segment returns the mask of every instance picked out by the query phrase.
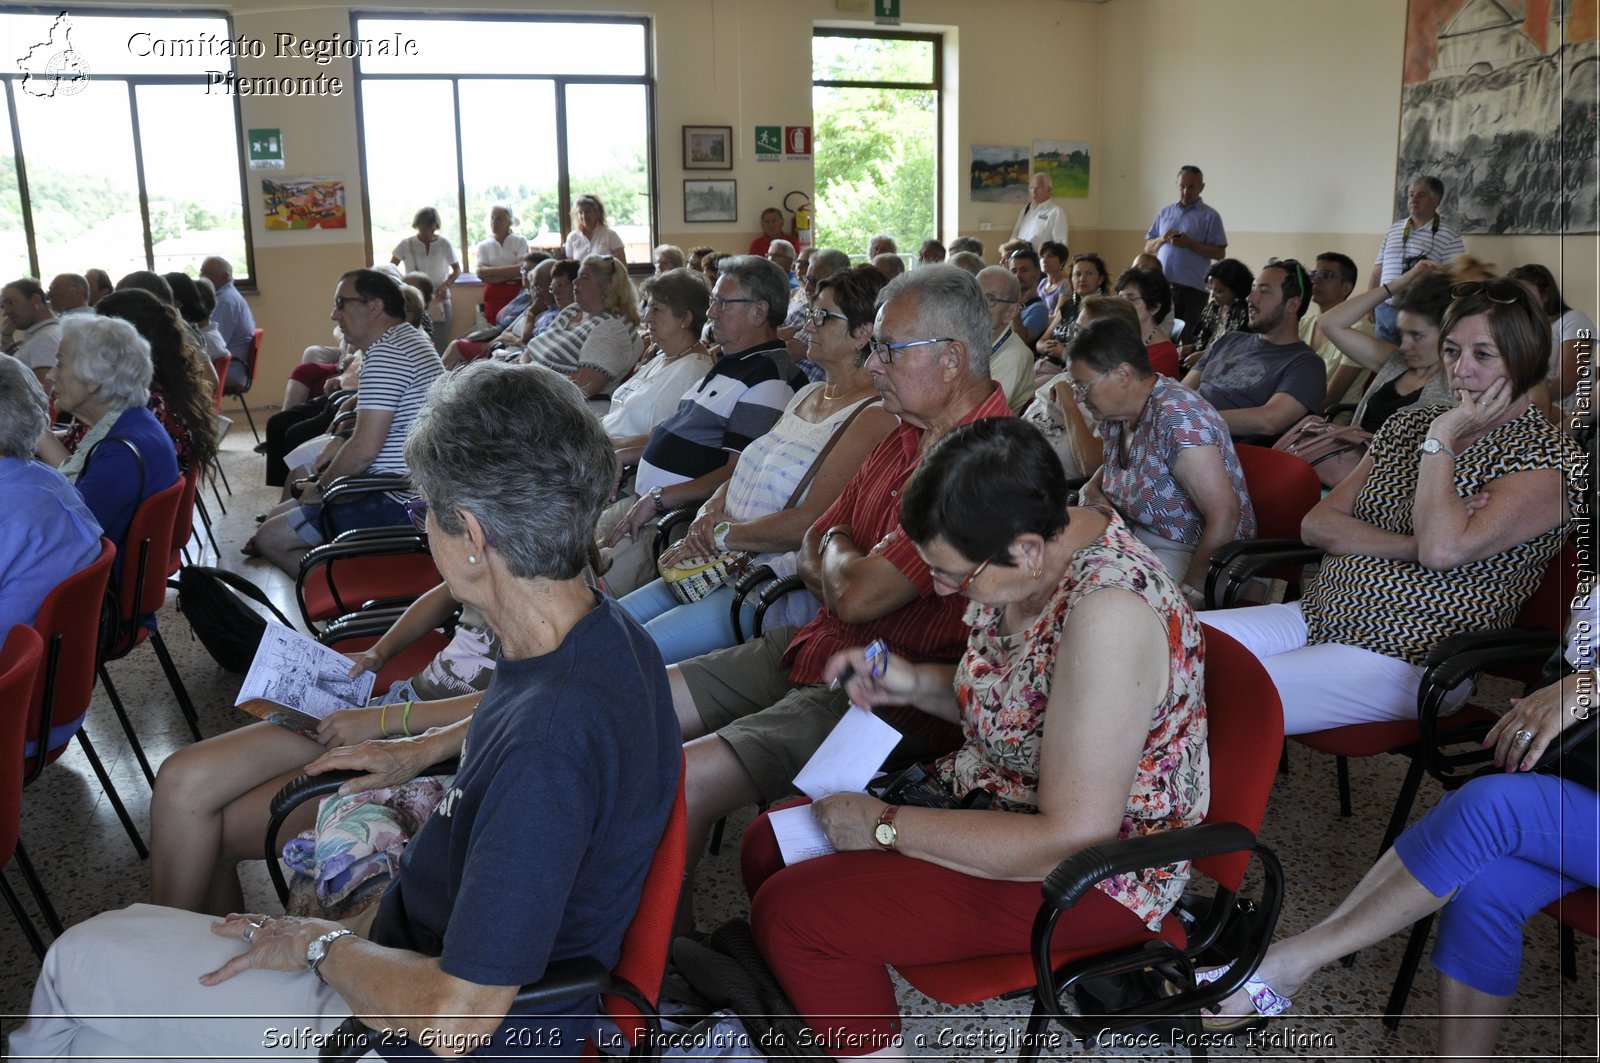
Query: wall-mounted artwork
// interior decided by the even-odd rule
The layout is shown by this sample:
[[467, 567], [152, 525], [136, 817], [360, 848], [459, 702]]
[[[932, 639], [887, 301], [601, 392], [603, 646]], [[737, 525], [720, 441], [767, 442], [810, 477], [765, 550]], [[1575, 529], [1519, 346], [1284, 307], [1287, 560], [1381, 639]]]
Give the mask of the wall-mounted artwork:
[[731, 179], [696, 179], [684, 181], [684, 219], [686, 223], [733, 222], [737, 220], [736, 181]]
[[1434, 173], [1448, 188], [1441, 215], [1460, 232], [1545, 234], [1594, 231], [1598, 228], [1596, 184], [1597, 140], [1595, 134], [1600, 88], [1594, 0], [1410, 0], [1403, 77], [1395, 217], [1405, 214], [1405, 193], [1414, 176]]
[[1023, 146], [1000, 146], [972, 145], [971, 152], [970, 188], [972, 200], [976, 202], [1023, 202], [1028, 198], [1029, 162], [1028, 149]]
[[262, 183], [264, 203], [265, 229], [272, 230], [342, 229], [347, 227], [344, 181], [332, 178], [292, 178], [264, 179]]
[[732, 168], [731, 143], [732, 128], [728, 126], [698, 126], [684, 125], [683, 129], [684, 147], [684, 169], [689, 170], [727, 170]]
[[1032, 173], [1045, 173], [1051, 177], [1054, 197], [1087, 197], [1089, 193], [1090, 159], [1089, 143], [1084, 141], [1035, 140], [1032, 146]]

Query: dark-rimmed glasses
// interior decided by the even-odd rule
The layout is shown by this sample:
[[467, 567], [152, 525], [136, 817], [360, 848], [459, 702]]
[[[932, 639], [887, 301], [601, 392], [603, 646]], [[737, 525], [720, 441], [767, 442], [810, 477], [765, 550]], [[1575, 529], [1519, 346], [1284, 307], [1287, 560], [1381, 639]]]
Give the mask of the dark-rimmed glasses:
[[358, 295], [348, 296], [336, 295], [334, 299], [335, 310], [342, 311], [348, 303], [365, 303], [373, 301], [373, 297], [363, 297]]
[[845, 314], [818, 307], [812, 307], [804, 312], [802, 316], [804, 322], [813, 328], [821, 328], [830, 318], [848, 322], [848, 318]]
[[869, 356], [876, 356], [883, 365], [887, 366], [893, 364], [894, 352], [920, 346], [956, 341], [955, 337], [942, 337], [892, 343], [884, 341], [877, 337], [873, 337], [868, 340], [867, 349]]

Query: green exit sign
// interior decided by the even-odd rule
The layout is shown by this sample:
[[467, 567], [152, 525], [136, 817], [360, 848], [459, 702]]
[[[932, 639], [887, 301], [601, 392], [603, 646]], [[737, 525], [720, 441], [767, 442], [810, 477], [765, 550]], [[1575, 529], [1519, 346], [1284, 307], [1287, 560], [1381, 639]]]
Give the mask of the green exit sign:
[[876, 24], [885, 25], [899, 25], [901, 21], [901, 9], [900, 0], [874, 0], [874, 20]]

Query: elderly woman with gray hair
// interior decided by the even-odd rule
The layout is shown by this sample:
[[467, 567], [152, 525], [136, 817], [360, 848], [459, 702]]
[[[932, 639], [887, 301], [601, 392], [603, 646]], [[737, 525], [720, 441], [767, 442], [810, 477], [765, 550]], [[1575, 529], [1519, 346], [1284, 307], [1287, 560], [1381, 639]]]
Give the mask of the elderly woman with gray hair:
[[610, 257], [591, 255], [582, 259], [573, 287], [574, 300], [547, 329], [531, 339], [521, 353], [521, 361], [536, 363], [569, 377], [588, 398], [608, 396], [615, 385], [633, 369], [643, 351], [637, 297], [624, 264]]
[[81, 497], [60, 473], [34, 458], [36, 442], [48, 427], [48, 399], [31, 370], [16, 358], [0, 357], [0, 494], [7, 502], [0, 510], [0, 631], [9, 631], [12, 625], [32, 623], [45, 596], [62, 580], [95, 560], [100, 550], [100, 525]]
[[153, 370], [150, 345], [127, 320], [76, 315], [63, 320], [57, 365], [47, 375], [56, 396], [57, 411], [71, 414], [88, 427], [70, 451], [46, 431], [38, 437], [38, 455], [73, 481], [108, 538], [121, 547], [136, 510], [143, 500], [172, 486], [180, 476], [172, 438], [148, 407]]
[[[365, 937], [328, 920], [236, 914], [224, 919], [141, 905], [83, 922], [58, 939], [44, 962], [27, 1023], [11, 1036], [11, 1053], [53, 1058], [92, 1054], [225, 1057], [258, 1050], [274, 1016], [324, 1037], [351, 1011], [382, 1035], [386, 1058], [438, 1051], [520, 1057], [534, 1044], [546, 1058], [576, 1058], [593, 1026], [598, 1000], [580, 995], [536, 1005], [515, 1005], [518, 985], [540, 978], [550, 963], [588, 955], [608, 967], [618, 958], [623, 932], [672, 806], [680, 769], [680, 741], [661, 658], [645, 634], [583, 580], [594, 522], [615, 478], [615, 458], [600, 425], [564, 380], [548, 373], [481, 361], [440, 379], [405, 445], [436, 562], [454, 597], [479, 609], [503, 640], [496, 674], [472, 719], [419, 736], [334, 750], [307, 770], [364, 769], [347, 791], [394, 784], [442, 757], [461, 754], [454, 787], [410, 845]], [[150, 1023], [147, 1014], [205, 1016]]]

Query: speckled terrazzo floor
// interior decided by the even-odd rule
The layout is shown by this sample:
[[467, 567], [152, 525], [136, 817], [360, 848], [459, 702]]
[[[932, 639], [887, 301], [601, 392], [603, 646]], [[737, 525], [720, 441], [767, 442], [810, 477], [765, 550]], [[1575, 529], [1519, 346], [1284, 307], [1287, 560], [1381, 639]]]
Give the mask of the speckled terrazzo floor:
[[[1404, 767], [1394, 758], [1373, 758], [1351, 764], [1355, 816], [1338, 818], [1332, 760], [1294, 745], [1288, 774], [1279, 777], [1262, 835], [1285, 864], [1289, 893], [1279, 933], [1302, 931], [1331, 909], [1369, 867]], [[1233, 1047], [1212, 1047], [1212, 1059], [1282, 1056], [1327, 1059], [1424, 1059], [1432, 1053], [1436, 999], [1430, 970], [1421, 972], [1399, 1032], [1389, 1032], [1379, 1020], [1405, 942], [1395, 938], [1360, 953], [1351, 967], [1333, 966], [1302, 990], [1290, 1014], [1267, 1028], [1266, 1046], [1239, 1038]], [[69, 924], [147, 898], [148, 870], [134, 852], [76, 746], [25, 793], [22, 835], [58, 909]], [[1522, 983], [1496, 1057], [1510, 1059], [1597, 1058], [1597, 949], [1594, 940], [1580, 939], [1577, 980], [1562, 982], [1555, 921], [1539, 916], [1528, 926]], [[1013, 1038], [1021, 1029], [1025, 1004], [998, 1002], [979, 1008], [944, 1008], [902, 985], [900, 996], [913, 1053], [920, 1059], [1014, 1059]], [[249, 451], [254, 442], [242, 420], [225, 443], [225, 462], [235, 493], [216, 528], [225, 566], [245, 571], [286, 604], [293, 598], [290, 583], [260, 563], [244, 564], [236, 550], [276, 494], [258, 486], [261, 459]], [[153, 763], [189, 738], [152, 652], [143, 648], [109, 668], [133, 714]], [[159, 619], [208, 735], [239, 726], [245, 719], [230, 707], [240, 681], [211, 663], [169, 600]], [[102, 694], [97, 693], [88, 729], [134, 817], [147, 837], [149, 792]], [[697, 894], [701, 923], [708, 926], [745, 912], [746, 902], [738, 878], [736, 837], [749, 816], [733, 819], [722, 853], [703, 860]], [[0, 914], [0, 1031], [10, 1031], [25, 1010], [39, 965], [7, 911]], [[1165, 1058], [1182, 1052], [1068, 1042], [1046, 1058]], [[262, 864], [246, 869], [247, 896], [253, 905], [272, 911], [273, 901]], [[1417, 807], [1428, 808], [1439, 791], [1425, 788]], [[14, 887], [26, 893], [14, 867], [6, 872]], [[201, 563], [217, 563], [207, 548]]]

